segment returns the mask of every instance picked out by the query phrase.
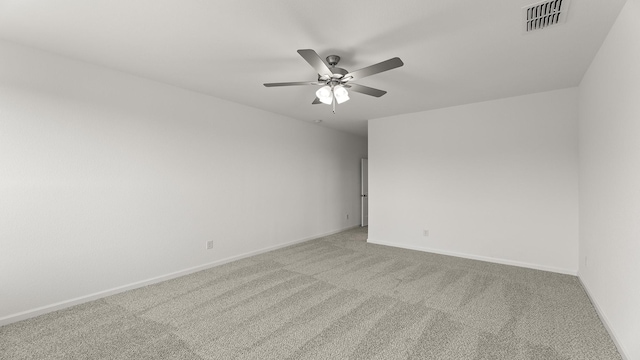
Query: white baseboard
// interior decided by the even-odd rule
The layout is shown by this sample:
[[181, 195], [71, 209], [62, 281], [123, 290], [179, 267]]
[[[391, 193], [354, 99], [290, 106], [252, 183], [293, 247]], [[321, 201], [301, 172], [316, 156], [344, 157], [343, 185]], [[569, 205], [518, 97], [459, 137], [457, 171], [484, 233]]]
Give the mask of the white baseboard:
[[553, 267], [517, 261], [495, 258], [469, 254], [447, 251], [442, 250], [399, 243], [393, 243], [382, 241], [367, 239], [367, 243], [401, 248], [420, 251], [469, 259], [514, 266], [558, 273], [572, 275], [577, 275], [577, 271], [573, 270]]
[[581, 278], [580, 274], [578, 274], [578, 278], [584, 290], [596, 310], [599, 317], [606, 329], [614, 343], [623, 360], [627, 360], [631, 359], [625, 354], [627, 354], [624, 348], [618, 339], [613, 329], [610, 324], [608, 319], [595, 299], [590, 292], [588, 288]]
[[178, 271], [152, 278], [109, 289], [63, 301], [48, 305], [13, 314], [0, 318], [0, 326], [2, 326], [73, 306], [95, 300], [126, 291], [158, 283], [228, 263], [234, 261], [253, 256], [311, 240], [318, 238], [335, 234], [347, 230], [360, 227], [356, 225], [329, 232], [308, 237], [277, 245], [272, 246], [230, 257], [205, 264]]

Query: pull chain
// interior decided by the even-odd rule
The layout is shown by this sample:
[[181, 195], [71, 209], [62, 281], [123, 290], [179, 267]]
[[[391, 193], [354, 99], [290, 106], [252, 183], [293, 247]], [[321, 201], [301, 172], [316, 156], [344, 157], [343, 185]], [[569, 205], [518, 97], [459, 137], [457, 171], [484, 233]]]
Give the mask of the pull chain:
[[337, 101], [335, 97], [334, 91], [334, 87], [333, 84], [331, 87], [332, 103], [333, 110], [333, 114], [336, 114], [336, 101]]

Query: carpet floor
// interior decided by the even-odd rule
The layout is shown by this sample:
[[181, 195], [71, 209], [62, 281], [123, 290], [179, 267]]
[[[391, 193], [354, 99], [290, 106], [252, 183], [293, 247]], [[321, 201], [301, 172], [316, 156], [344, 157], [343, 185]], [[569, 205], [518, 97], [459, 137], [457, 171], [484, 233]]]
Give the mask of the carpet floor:
[[366, 243], [366, 229], [358, 228], [230, 263], [176, 279], [122, 293], [6, 326], [0, 327], [0, 359], [386, 359], [545, 359], [622, 359], [577, 278], [572, 276], [370, 244]]

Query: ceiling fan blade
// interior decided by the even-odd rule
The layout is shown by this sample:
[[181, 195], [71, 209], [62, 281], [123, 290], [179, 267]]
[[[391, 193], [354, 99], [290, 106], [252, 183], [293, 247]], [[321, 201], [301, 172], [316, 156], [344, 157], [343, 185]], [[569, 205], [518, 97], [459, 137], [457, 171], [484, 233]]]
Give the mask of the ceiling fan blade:
[[350, 90], [368, 95], [376, 97], [380, 97], [387, 93], [386, 91], [381, 90], [361, 85], [350, 83], [348, 85], [344, 85]]
[[404, 64], [400, 58], [396, 57], [367, 67], [366, 67], [347, 74], [342, 79], [355, 80], [360, 79], [371, 75], [390, 70], [399, 67], [403, 66]]
[[263, 84], [265, 87], [269, 87], [288, 86], [309, 85], [322, 85], [325, 83], [315, 82], [311, 82], [305, 81], [307, 82], [293, 82], [273, 83], [265, 83]]
[[334, 74], [315, 51], [311, 49], [301, 49], [297, 51], [316, 71], [320, 75], [325, 75], [330, 77]]
[[322, 103], [319, 98], [316, 97], [314, 101], [312, 103], [313, 105], [317, 104], [321, 104]]

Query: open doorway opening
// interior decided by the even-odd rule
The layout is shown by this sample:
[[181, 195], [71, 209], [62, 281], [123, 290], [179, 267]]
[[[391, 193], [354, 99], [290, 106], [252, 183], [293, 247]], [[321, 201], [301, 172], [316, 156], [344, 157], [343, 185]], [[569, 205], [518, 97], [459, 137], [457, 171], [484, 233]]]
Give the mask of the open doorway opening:
[[361, 227], [368, 226], [368, 159], [361, 159]]

